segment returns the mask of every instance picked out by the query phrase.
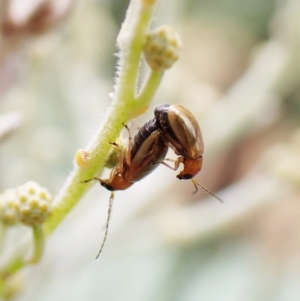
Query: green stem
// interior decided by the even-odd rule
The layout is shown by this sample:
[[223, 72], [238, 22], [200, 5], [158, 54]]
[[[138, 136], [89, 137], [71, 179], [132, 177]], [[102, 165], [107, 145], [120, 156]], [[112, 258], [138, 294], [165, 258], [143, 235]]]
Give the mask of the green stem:
[[[141, 54], [143, 45], [153, 12], [156, 1], [146, 0], [131, 0], [126, 17], [118, 38], [118, 44], [120, 48], [118, 68], [114, 98], [105, 118], [96, 135], [94, 136], [85, 150], [88, 154], [89, 160], [87, 165], [84, 169], [74, 165], [74, 169], [54, 201], [52, 214], [44, 225], [43, 229], [39, 228], [34, 228], [35, 244], [35, 251], [30, 263], [38, 262], [42, 254], [43, 248], [43, 234], [48, 235], [52, 233], [69, 212], [77, 203], [92, 184], [92, 182], [88, 183], [81, 182], [92, 178], [102, 170], [106, 162], [107, 156], [111, 148], [110, 142], [116, 141], [123, 127], [122, 123], [127, 123], [127, 121], [135, 115], [133, 112], [138, 112], [140, 108], [147, 107], [160, 81], [162, 74], [151, 74], [137, 100], [135, 95]], [[17, 272], [29, 262], [22, 261], [19, 257], [15, 257], [10, 261], [8, 259], [6, 266], [1, 270], [7, 272]], [[24, 249], [28, 244], [27, 240], [23, 245]]]
[[[145, 38], [151, 19], [154, 7], [154, 0], [152, 5], [146, 4], [146, 1], [138, 0], [131, 0], [124, 23], [118, 37], [118, 45], [120, 49], [119, 76], [116, 82], [116, 100], [121, 101], [127, 105], [131, 104], [131, 108], [134, 109], [134, 102], [136, 87], [143, 44], [144, 44]], [[128, 112], [130, 115], [130, 110]]]
[[142, 107], [146, 106], [153, 97], [160, 83], [163, 76], [164, 72], [158, 71], [152, 71], [152, 70], [147, 74], [147, 78], [146, 78], [143, 86], [139, 92], [139, 93], [136, 99], [136, 102], [138, 102], [140, 107]]
[[2, 269], [0, 272], [0, 277], [1, 279], [5, 279], [19, 270], [27, 264], [29, 263], [31, 264], [35, 264], [39, 262], [43, 254], [45, 242], [44, 237], [44, 233], [42, 225], [37, 225], [32, 227], [33, 237], [33, 246], [34, 248], [32, 256], [29, 260], [25, 261], [21, 258], [20, 257], [16, 257], [12, 262], [7, 262], [7, 263]]
[[43, 254], [45, 242], [44, 239], [44, 233], [43, 229], [41, 225], [37, 225], [32, 227], [34, 244], [34, 248], [32, 257], [28, 262], [28, 263], [33, 264], [35, 264], [39, 262]]
[[0, 281], [5, 281], [9, 276], [13, 274], [19, 270], [26, 265], [23, 259], [19, 257], [15, 257], [13, 261], [6, 264], [6, 266], [1, 269], [0, 274]]
[[[115, 96], [103, 122], [98, 132], [85, 150], [89, 153], [89, 167], [85, 169], [75, 166], [73, 171], [67, 180], [60, 193], [55, 200], [52, 214], [44, 226], [45, 233], [49, 234], [54, 230], [83, 195], [91, 185], [81, 183], [82, 181], [93, 178], [97, 172], [101, 171], [104, 165], [111, 146], [109, 143], [115, 141], [123, 128], [122, 123], [126, 123], [130, 118], [132, 114], [131, 112], [138, 108], [140, 105], [134, 101], [141, 53], [144, 40], [150, 22], [154, 7], [154, 4], [151, 5], [141, 0], [132, 0], [129, 7], [125, 22], [119, 35], [118, 40], [120, 51], [119, 57], [120, 57], [118, 72], [119, 77], [116, 81], [116, 91]], [[149, 102], [151, 97], [147, 97]]]

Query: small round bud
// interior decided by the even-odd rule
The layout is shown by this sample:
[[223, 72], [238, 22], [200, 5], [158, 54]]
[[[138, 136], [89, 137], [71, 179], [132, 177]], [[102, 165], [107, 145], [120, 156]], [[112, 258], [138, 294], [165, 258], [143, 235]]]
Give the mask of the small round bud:
[[37, 225], [43, 223], [47, 219], [51, 212], [51, 206], [52, 198], [50, 194], [46, 188], [41, 187], [37, 182], [30, 181], [16, 189], [17, 202], [18, 202], [20, 208], [18, 212], [20, 221], [25, 224], [31, 226]]
[[0, 221], [7, 225], [12, 225], [16, 224], [19, 220], [18, 219], [18, 209], [19, 207], [17, 201], [16, 193], [16, 189], [6, 189], [0, 196]]
[[172, 27], [162, 26], [148, 33], [144, 47], [144, 55], [147, 62], [152, 70], [163, 71], [171, 67], [178, 59], [181, 53], [182, 48], [182, 44], [178, 34]]
[[79, 167], [83, 169], [87, 168], [89, 166], [90, 158], [89, 153], [87, 151], [79, 149], [76, 153], [74, 157], [74, 163]]

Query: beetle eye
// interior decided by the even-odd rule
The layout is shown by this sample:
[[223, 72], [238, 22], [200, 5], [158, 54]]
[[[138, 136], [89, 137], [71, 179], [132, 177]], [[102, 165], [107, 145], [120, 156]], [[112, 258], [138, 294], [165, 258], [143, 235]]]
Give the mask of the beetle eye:
[[114, 191], [113, 187], [110, 185], [109, 184], [100, 182], [102, 186], [104, 186], [107, 190], [111, 191]]
[[193, 177], [193, 176], [189, 174], [186, 174], [182, 175], [181, 174], [177, 175], [178, 180], [179, 179], [183, 179], [186, 180], [194, 178]]

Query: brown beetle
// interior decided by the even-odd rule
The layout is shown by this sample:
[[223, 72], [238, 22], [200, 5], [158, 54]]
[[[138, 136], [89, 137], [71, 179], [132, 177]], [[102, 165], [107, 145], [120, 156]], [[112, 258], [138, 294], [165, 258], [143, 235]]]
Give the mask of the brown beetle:
[[198, 183], [194, 178], [202, 168], [204, 147], [201, 131], [196, 119], [195, 118], [192, 113], [183, 107], [177, 104], [166, 104], [155, 107], [154, 112], [158, 125], [161, 129], [169, 147], [171, 147], [179, 157], [175, 160], [174, 168], [163, 162], [161, 163], [173, 169], [177, 170], [181, 162], [184, 166], [184, 167], [177, 176], [178, 179], [191, 179], [196, 189], [195, 194], [198, 190], [197, 186], [199, 186], [208, 193], [222, 202], [220, 198], [216, 196], [207, 189]]
[[157, 126], [155, 119], [149, 121], [141, 127], [133, 139], [133, 144], [129, 134], [129, 144], [125, 153], [119, 152], [119, 163], [112, 171], [109, 179], [105, 180], [97, 178], [101, 184], [104, 187], [111, 191], [128, 189], [133, 184], [146, 176], [156, 169], [161, 161], [164, 159], [168, 148], [165, 142], [161, 131]]
[[178, 169], [180, 163], [184, 163], [184, 169], [176, 177], [180, 179], [191, 179], [201, 170], [203, 157], [204, 147], [200, 128], [194, 116], [185, 108], [179, 105], [172, 105], [164, 104], [155, 108], [154, 113], [157, 120], [160, 126], [169, 146], [173, 149], [176, 154], [180, 156], [175, 162], [175, 169]]
[[[111, 191], [108, 214], [106, 225], [104, 238], [99, 252], [96, 258], [98, 258], [103, 248], [107, 235], [110, 216], [115, 190], [124, 190], [128, 188], [136, 182], [140, 180], [155, 170], [164, 159], [167, 153], [168, 147], [165, 143], [165, 140], [161, 131], [157, 124], [156, 120], [152, 119], [142, 126], [132, 140], [128, 127], [124, 125], [129, 133], [129, 141], [128, 146], [125, 152], [120, 149], [116, 143], [111, 143], [118, 147], [119, 155], [119, 163], [112, 171], [109, 178], [105, 180], [95, 177], [94, 179], [99, 181], [101, 185]], [[92, 179], [84, 181], [89, 183]]]

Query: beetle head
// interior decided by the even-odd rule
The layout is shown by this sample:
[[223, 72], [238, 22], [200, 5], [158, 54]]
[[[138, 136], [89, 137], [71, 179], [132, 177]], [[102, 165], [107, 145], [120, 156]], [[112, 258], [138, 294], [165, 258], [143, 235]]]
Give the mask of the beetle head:
[[199, 158], [194, 160], [186, 158], [183, 157], [183, 162], [184, 168], [177, 176], [178, 179], [183, 180], [181, 179], [186, 180], [191, 179], [198, 174], [202, 167], [203, 158], [202, 156]]

